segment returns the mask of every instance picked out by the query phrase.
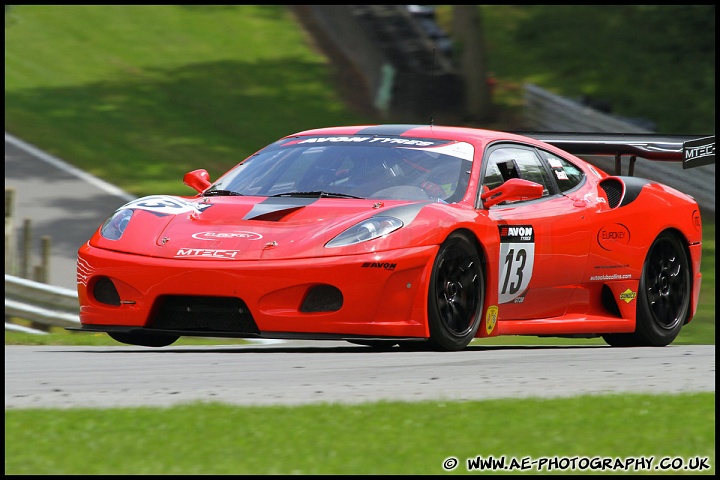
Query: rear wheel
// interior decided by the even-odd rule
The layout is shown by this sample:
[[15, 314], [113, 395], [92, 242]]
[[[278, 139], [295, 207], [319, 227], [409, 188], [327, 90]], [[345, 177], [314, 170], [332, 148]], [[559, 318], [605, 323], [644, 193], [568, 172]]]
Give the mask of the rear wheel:
[[689, 314], [691, 297], [691, 276], [689, 259], [682, 241], [675, 235], [665, 231], [654, 241], [649, 250], [643, 267], [638, 294], [636, 332], [629, 334], [612, 334], [603, 336], [606, 342], [613, 346], [666, 346], [676, 339]]
[[179, 336], [175, 336], [159, 334], [139, 333], [108, 332], [108, 335], [115, 340], [119, 342], [134, 345], [152, 347], [162, 347], [170, 345], [178, 340]]
[[453, 234], [441, 245], [433, 266], [429, 287], [428, 314], [430, 335], [429, 346], [437, 350], [448, 351], [463, 350], [474, 338], [480, 323], [485, 287], [480, 257], [474, 244], [465, 235]]

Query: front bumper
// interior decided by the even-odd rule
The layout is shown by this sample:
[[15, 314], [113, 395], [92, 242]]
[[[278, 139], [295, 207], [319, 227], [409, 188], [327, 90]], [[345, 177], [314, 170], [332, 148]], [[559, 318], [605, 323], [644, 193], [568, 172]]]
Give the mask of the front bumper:
[[[103, 331], [133, 331], [140, 329], [178, 335], [290, 338], [334, 338], [338, 336], [427, 338], [427, 285], [438, 246], [428, 246], [359, 255], [294, 260], [254, 261], [168, 259], [145, 257], [100, 249], [85, 244], [78, 252], [78, 292], [82, 330]], [[201, 320], [184, 321], [201, 309]]]

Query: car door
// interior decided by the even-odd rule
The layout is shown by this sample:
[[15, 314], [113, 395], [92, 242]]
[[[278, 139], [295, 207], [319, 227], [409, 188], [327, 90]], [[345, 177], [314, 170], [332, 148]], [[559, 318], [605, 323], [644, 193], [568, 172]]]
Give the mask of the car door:
[[[481, 191], [498, 187], [511, 178], [520, 178], [544, 185], [541, 199], [498, 204], [489, 208], [489, 217], [497, 223], [501, 242], [498, 263], [499, 270], [498, 299], [501, 317], [506, 320], [560, 317], [565, 314], [572, 303], [584, 271], [591, 238], [589, 223], [590, 213], [588, 204], [564, 193], [561, 188], [569, 189], [566, 165], [571, 171], [573, 188], [580, 188], [585, 178], [581, 170], [572, 171], [572, 165], [547, 152], [523, 145], [503, 143], [489, 147], [485, 154]], [[561, 187], [557, 180], [565, 182]]]

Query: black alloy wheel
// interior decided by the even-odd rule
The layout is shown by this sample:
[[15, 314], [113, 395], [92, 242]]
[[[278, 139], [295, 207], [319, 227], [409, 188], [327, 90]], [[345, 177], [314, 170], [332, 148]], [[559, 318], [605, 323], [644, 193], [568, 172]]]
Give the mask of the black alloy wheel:
[[670, 232], [664, 232], [658, 236], [649, 249], [644, 263], [638, 292], [636, 330], [630, 334], [610, 334], [602, 336], [611, 346], [666, 346], [676, 339], [690, 312], [691, 290], [691, 277], [689, 257], [681, 239]]
[[484, 275], [480, 257], [476, 245], [465, 236], [460, 234], [453, 234], [441, 245], [433, 266], [428, 295], [428, 314], [430, 334], [429, 344], [434, 349], [444, 351], [456, 351], [464, 349], [474, 338], [480, 323], [485, 291]]

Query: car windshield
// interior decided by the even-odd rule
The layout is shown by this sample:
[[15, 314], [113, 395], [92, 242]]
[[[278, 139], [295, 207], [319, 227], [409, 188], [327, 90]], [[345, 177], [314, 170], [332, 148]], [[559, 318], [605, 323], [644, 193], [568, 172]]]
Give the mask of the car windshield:
[[294, 137], [278, 141], [259, 151], [225, 174], [205, 192], [206, 195], [229, 194], [252, 196], [317, 196], [412, 200], [429, 200], [453, 203], [462, 199], [468, 185], [474, 149], [469, 143], [444, 140], [386, 136], [350, 135], [330, 137], [326, 136]]

